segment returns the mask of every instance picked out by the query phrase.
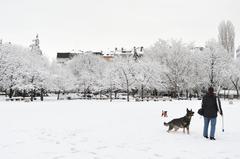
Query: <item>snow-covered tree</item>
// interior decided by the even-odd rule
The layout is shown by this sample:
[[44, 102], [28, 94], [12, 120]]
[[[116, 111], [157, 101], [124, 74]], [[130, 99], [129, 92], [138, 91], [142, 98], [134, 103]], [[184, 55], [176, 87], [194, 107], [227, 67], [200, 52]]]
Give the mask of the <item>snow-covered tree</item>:
[[190, 66], [191, 62], [189, 56], [190, 58], [190, 53], [188, 47], [184, 45], [181, 41], [172, 41], [170, 45], [170, 51], [167, 57], [166, 61], [166, 65], [168, 69], [168, 73], [167, 71], [166, 76], [167, 78], [169, 83], [170, 89], [172, 89], [176, 96], [181, 91], [188, 90], [189, 88], [188, 83], [189, 85], [189, 75], [191, 70], [189, 66]]
[[206, 88], [206, 84], [208, 81], [208, 76], [206, 76], [203, 72], [205, 71], [203, 65], [204, 62], [203, 57], [204, 55], [202, 50], [196, 49], [190, 53], [190, 61], [191, 61], [189, 66], [190, 72], [187, 77], [188, 86], [190, 89], [190, 93], [196, 93], [198, 97], [199, 95], [200, 97], [201, 91], [205, 86]]
[[0, 79], [0, 83], [1, 87], [5, 90], [9, 90], [9, 97], [13, 96], [16, 90], [20, 91], [24, 91], [23, 95], [25, 95], [25, 91], [34, 90], [38, 89], [38, 90], [42, 89], [47, 88], [47, 83], [46, 81], [49, 76], [47, 73], [48, 69], [48, 62], [46, 58], [37, 54], [35, 54], [28, 48], [26, 48], [19, 46], [11, 44], [2, 44], [0, 47], [1, 56], [0, 69], [0, 74], [1, 72]]
[[229, 80], [228, 72], [229, 70], [229, 65], [231, 62], [231, 55], [229, 55], [225, 49], [214, 40], [213, 40], [206, 42], [206, 48], [203, 52], [203, 59], [202, 63], [205, 71], [203, 73], [208, 79], [207, 85], [209, 86], [220, 87], [228, 80]]
[[219, 24], [218, 29], [219, 34], [218, 35], [220, 44], [227, 50], [227, 52], [231, 54], [231, 56], [233, 56], [235, 47], [235, 30], [233, 25], [231, 21], [227, 20], [228, 21], [223, 21]]
[[104, 79], [104, 77], [105, 61], [100, 57], [93, 55], [79, 55], [69, 62], [68, 66], [76, 78], [76, 85], [78, 89], [82, 90], [86, 93], [91, 90], [92, 91], [99, 91], [99, 89], [104, 87], [104, 84], [102, 79]]
[[161, 64], [165, 64], [166, 63], [166, 59], [170, 51], [170, 47], [167, 41], [163, 40], [164, 39], [159, 39], [154, 45], [146, 49], [145, 48], [144, 58], [146, 58], [146, 57], [150, 60], [156, 61]]
[[112, 74], [113, 77], [116, 77], [114, 78], [110, 78], [112, 79], [114, 84], [118, 87], [121, 88], [126, 91], [127, 95], [127, 101], [129, 101], [129, 99], [130, 91], [133, 85], [136, 81], [136, 62], [133, 58], [133, 57], [128, 56], [130, 57], [117, 57], [113, 59], [114, 67], [113, 65], [114, 70]]
[[141, 98], [143, 99], [144, 95], [144, 89], [148, 89], [155, 90], [153, 89], [160, 90], [164, 89], [163, 76], [164, 71], [166, 71], [165, 67], [160, 63], [162, 62], [156, 62], [156, 60], [150, 56], [145, 56], [141, 58], [136, 62], [135, 69], [136, 73], [135, 78], [136, 80], [134, 86], [135, 86], [140, 90], [141, 94]]
[[[231, 83], [236, 91], [237, 93], [237, 98], [239, 98], [239, 88], [240, 72], [240, 65], [239, 61], [232, 61], [230, 64], [229, 76]], [[229, 89], [229, 86], [228, 87]]]
[[50, 68], [51, 78], [52, 84], [53, 84], [51, 89], [57, 91], [71, 91], [76, 89], [75, 82], [76, 79], [75, 78], [71, 72], [71, 70], [69, 70], [67, 66], [56, 63], [56, 61], [53, 61]]

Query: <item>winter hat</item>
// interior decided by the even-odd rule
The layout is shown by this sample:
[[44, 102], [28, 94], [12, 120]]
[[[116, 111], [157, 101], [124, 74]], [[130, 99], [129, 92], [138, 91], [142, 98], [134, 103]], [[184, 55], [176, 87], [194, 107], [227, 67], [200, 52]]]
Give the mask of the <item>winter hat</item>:
[[214, 88], [213, 87], [209, 87], [208, 89], [208, 93], [209, 95], [213, 95], [214, 93]]

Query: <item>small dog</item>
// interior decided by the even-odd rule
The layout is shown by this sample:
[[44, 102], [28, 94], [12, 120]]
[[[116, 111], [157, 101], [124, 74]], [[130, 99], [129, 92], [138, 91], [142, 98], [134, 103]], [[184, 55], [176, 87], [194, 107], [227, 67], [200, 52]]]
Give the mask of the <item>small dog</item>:
[[169, 126], [169, 130], [168, 128], [167, 132], [170, 132], [173, 128], [176, 132], [179, 128], [183, 128], [183, 132], [185, 133], [185, 127], [187, 130], [188, 135], [189, 133], [189, 126], [191, 121], [191, 117], [195, 114], [194, 113], [191, 108], [191, 110], [186, 109], [187, 112], [185, 116], [181, 118], [171, 120], [170, 122], [166, 123], [164, 121], [164, 125], [167, 126]]
[[162, 110], [162, 112], [161, 116], [164, 117], [168, 117], [167, 112], [168, 111]]

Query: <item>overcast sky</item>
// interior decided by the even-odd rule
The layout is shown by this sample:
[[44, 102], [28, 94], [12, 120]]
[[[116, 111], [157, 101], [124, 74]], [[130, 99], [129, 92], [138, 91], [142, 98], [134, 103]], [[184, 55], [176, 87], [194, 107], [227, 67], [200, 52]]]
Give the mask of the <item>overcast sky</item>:
[[161, 38], [166, 40], [171, 39], [181, 39], [185, 42], [194, 42], [198, 45], [203, 45], [208, 40], [212, 38], [217, 38], [218, 31], [217, 27], [222, 20], [231, 20], [235, 27], [236, 37], [236, 46], [240, 45], [240, 0], [0, 0], [0, 37], [4, 42], [8, 41], [25, 46], [29, 46], [32, 40], [38, 32], [39, 35], [41, 48], [46, 56], [55, 59], [57, 51], [71, 51], [72, 49], [91, 50], [112, 50], [116, 47], [123, 47], [127, 48], [135, 46], [141, 46], [148, 47]]

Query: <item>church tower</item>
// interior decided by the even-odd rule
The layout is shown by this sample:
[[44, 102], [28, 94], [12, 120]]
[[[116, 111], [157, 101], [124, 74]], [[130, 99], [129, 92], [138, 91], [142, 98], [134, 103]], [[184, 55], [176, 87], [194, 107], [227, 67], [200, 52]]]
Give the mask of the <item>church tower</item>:
[[37, 33], [35, 40], [34, 38], [32, 41], [33, 42], [30, 46], [30, 48], [32, 52], [36, 52], [37, 54], [42, 55], [42, 52], [40, 48], [40, 44], [39, 46], [40, 43], [39, 38]]

